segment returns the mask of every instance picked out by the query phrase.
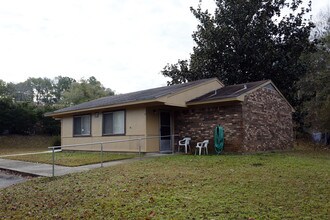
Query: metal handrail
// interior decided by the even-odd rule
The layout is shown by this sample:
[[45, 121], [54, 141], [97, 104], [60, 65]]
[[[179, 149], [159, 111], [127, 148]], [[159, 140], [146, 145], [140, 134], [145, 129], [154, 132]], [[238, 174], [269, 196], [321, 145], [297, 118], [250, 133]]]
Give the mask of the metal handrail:
[[62, 147], [60, 148], [71, 147], [86, 146], [90, 145], [94, 145], [110, 143], [115, 143], [129, 141], [139, 140], [143, 138], [135, 138], [133, 139], [117, 140], [108, 141], [100, 142], [95, 142], [80, 144], [73, 144], [67, 145], [55, 146], [47, 147], [50, 149], [57, 148]]
[[[48, 149], [52, 149], [52, 177], [56, 176], [55, 175], [55, 149], [58, 148], [75, 147], [92, 145], [96, 145], [100, 144], [101, 156], [101, 167], [103, 167], [103, 144], [114, 143], [124, 142], [135, 141], [139, 141], [138, 147], [139, 149], [139, 156], [141, 159], [141, 140], [151, 139], [156, 138], [169, 137], [173, 138], [179, 136], [179, 135], [174, 134], [174, 135], [154, 136], [150, 136], [137, 138], [129, 139], [115, 140], [109, 141], [97, 142], [78, 144], [72, 144], [68, 145], [54, 146], [48, 147]], [[173, 146], [172, 153], [174, 153], [174, 148]]]

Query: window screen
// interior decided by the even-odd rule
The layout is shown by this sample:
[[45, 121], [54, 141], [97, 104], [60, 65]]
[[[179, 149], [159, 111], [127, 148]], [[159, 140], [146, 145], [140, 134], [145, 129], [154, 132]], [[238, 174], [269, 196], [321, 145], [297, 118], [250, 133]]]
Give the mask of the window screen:
[[90, 115], [84, 115], [80, 116], [75, 116], [74, 119], [74, 126], [73, 124], [74, 135], [90, 135], [91, 133], [90, 119]]
[[125, 112], [123, 111], [117, 111], [113, 112], [105, 113], [103, 115], [103, 134], [106, 135], [111, 135], [124, 134], [125, 132]]

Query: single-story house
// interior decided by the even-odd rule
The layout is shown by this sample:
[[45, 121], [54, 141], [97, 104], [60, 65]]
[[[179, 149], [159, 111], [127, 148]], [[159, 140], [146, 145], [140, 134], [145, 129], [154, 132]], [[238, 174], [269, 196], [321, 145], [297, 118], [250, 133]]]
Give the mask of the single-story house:
[[[293, 143], [293, 129], [292, 116], [293, 108], [273, 83], [269, 80], [226, 86], [216, 78], [211, 78], [175, 85], [162, 87], [129, 93], [105, 97], [65, 108], [46, 114], [61, 121], [61, 139], [62, 145], [78, 144], [119, 140], [130, 140], [138, 138], [147, 138], [140, 141], [128, 141], [103, 145], [105, 151], [137, 152], [140, 144], [142, 152], [170, 152], [177, 147], [177, 140], [187, 136], [192, 138], [192, 148], [196, 143], [206, 139], [210, 140], [209, 148], [213, 149], [213, 133], [215, 126], [219, 124], [224, 127], [225, 135], [225, 141], [224, 150], [231, 152], [250, 152], [291, 148]], [[98, 150], [100, 146], [87, 146], [88, 150]], [[174, 141], [170, 135], [178, 135]], [[75, 147], [74, 149], [86, 149], [86, 147]]]

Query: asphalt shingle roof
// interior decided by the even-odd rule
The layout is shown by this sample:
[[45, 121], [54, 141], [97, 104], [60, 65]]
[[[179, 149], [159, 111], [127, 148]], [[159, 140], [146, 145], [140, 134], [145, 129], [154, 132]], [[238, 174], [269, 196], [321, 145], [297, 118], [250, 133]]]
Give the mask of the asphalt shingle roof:
[[61, 109], [55, 111], [52, 113], [63, 113], [77, 110], [81, 110], [112, 105], [128, 103], [138, 101], [151, 100], [155, 99], [178, 92], [185, 89], [205, 82], [212, 79], [203, 79], [201, 80], [193, 81], [187, 83], [161, 87], [157, 88], [144, 90], [135, 92], [105, 97], [94, 100], [76, 105]]
[[219, 89], [208, 93], [204, 95], [189, 101], [188, 103], [200, 102], [207, 101], [218, 100], [237, 97], [261, 85], [268, 81], [271, 82], [268, 80], [264, 80], [262, 81], [252, 82], [227, 86], [223, 87]]

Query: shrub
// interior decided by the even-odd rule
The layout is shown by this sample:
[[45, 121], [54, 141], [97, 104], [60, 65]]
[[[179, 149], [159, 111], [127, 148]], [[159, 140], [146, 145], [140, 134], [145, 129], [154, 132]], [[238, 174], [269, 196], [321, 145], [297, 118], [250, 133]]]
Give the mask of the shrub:
[[59, 136], [53, 136], [53, 138], [52, 145], [55, 146], [61, 146], [61, 137]]

